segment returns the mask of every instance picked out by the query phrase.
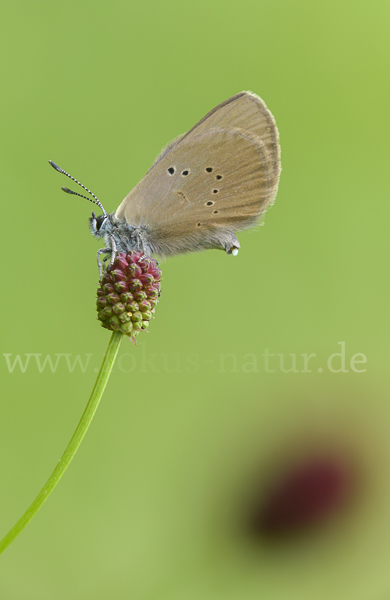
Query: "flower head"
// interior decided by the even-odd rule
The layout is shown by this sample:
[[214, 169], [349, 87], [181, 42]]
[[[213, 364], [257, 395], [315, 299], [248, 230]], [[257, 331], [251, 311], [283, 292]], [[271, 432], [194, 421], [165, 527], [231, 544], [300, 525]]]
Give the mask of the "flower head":
[[127, 253], [119, 253], [102, 278], [97, 293], [97, 305], [98, 317], [103, 327], [113, 331], [120, 331], [129, 337], [135, 344], [135, 337], [143, 330], [147, 329], [154, 313], [160, 294], [161, 271], [158, 267], [158, 263], [152, 258], [146, 257], [141, 251], [131, 251]]

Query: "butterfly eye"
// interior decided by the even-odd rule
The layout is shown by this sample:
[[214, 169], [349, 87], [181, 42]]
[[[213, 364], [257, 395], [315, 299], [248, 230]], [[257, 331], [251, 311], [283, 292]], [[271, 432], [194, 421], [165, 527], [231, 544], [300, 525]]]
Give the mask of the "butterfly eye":
[[104, 215], [100, 215], [96, 220], [96, 230], [99, 231], [102, 225], [106, 218]]

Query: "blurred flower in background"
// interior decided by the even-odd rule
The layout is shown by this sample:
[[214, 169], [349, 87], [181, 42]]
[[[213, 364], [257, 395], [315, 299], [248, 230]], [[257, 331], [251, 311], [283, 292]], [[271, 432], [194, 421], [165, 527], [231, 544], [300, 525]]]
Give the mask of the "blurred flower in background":
[[191, 588], [188, 598], [200, 597], [209, 599], [266, 598], [285, 600], [308, 598], [349, 600], [385, 598], [389, 588], [387, 563], [390, 550], [390, 488], [387, 474], [390, 455], [390, 444], [387, 427], [390, 411], [386, 403], [387, 393], [382, 390], [357, 386], [353, 380], [336, 382], [330, 378], [320, 387], [302, 382], [267, 397], [242, 398], [234, 405], [225, 399], [225, 409], [212, 419], [216, 433], [213, 446], [208, 455], [207, 505], [207, 541], [204, 550], [208, 560], [208, 575]]

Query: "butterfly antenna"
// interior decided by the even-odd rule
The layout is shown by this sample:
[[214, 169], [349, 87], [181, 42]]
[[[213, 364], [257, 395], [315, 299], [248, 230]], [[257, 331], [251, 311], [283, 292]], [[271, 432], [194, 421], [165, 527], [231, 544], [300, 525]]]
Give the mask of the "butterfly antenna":
[[96, 196], [87, 188], [77, 180], [61, 168], [55, 163], [49, 159], [49, 164], [57, 171], [65, 175], [81, 187], [93, 197], [94, 199], [89, 198], [73, 191], [68, 188], [64, 187], [60, 188], [66, 193], [79, 196], [92, 202], [99, 206], [105, 216], [107, 216], [107, 212], [105, 210], [103, 206]]

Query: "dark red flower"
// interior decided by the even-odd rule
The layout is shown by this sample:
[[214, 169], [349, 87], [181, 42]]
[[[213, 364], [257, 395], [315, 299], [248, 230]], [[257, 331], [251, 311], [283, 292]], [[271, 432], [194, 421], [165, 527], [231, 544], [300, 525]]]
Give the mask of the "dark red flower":
[[146, 257], [139, 251], [131, 251], [126, 254], [119, 253], [112, 264], [108, 267], [100, 282], [100, 286], [97, 291], [97, 305], [98, 317], [103, 327], [113, 331], [119, 331], [131, 338], [133, 342], [140, 331], [147, 329], [149, 322], [153, 317], [156, 305], [160, 296], [161, 278], [161, 271], [158, 267], [158, 263], [152, 258]]

